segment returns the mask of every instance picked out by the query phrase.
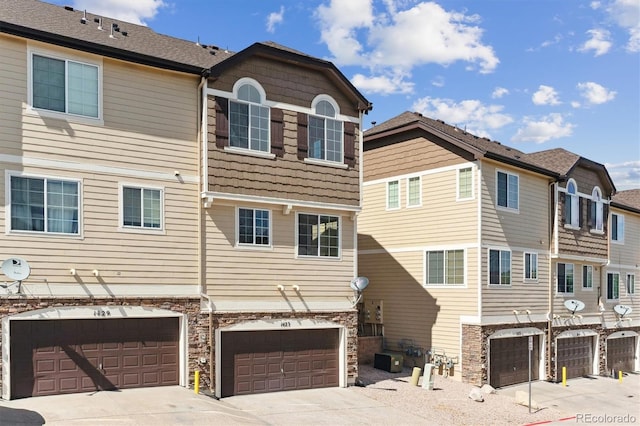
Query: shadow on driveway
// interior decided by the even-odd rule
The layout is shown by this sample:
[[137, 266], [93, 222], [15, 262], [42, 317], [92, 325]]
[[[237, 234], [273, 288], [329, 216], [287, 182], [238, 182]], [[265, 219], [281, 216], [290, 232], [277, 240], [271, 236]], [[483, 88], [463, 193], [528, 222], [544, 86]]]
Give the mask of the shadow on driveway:
[[33, 426], [41, 426], [45, 424], [45, 419], [38, 413], [34, 411], [23, 409], [17, 409], [0, 406], [0, 426], [12, 426], [16, 425]]

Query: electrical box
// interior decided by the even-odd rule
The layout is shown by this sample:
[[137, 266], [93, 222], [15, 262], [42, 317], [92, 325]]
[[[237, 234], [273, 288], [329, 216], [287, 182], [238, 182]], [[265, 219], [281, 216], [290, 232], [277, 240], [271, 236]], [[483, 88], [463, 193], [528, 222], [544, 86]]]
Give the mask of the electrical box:
[[397, 372], [401, 372], [403, 368], [403, 356], [399, 354], [379, 353], [374, 354], [374, 368], [383, 370], [394, 373]]
[[383, 324], [383, 304], [382, 300], [378, 299], [373, 299], [369, 300], [365, 300], [364, 307], [364, 317], [365, 323], [376, 324]]

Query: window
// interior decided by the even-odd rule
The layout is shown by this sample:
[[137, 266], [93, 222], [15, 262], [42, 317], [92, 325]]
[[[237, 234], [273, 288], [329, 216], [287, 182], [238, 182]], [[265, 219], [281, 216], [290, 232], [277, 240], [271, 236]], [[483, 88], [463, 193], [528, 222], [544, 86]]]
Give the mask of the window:
[[519, 189], [518, 176], [508, 173], [497, 171], [497, 188], [498, 206], [516, 210], [519, 208]]
[[617, 214], [612, 214], [611, 217], [612, 224], [611, 229], [611, 240], [620, 243], [624, 242], [624, 216]]
[[509, 251], [489, 249], [489, 284], [494, 285], [511, 285], [511, 252]]
[[524, 253], [525, 273], [524, 279], [529, 280], [537, 280], [538, 278], [537, 274], [538, 270], [538, 257], [537, 253]]
[[396, 209], [400, 207], [400, 186], [399, 181], [391, 181], [387, 183], [387, 209]]
[[626, 277], [626, 287], [627, 295], [634, 295], [635, 293], [635, 275], [633, 274], [627, 274]]
[[33, 108], [93, 118], [98, 118], [100, 113], [99, 108], [99, 67], [95, 65], [69, 60], [53, 58], [37, 54], [31, 54], [32, 70], [31, 78], [32, 82], [31, 100]]
[[589, 290], [593, 289], [593, 266], [587, 265], [583, 265], [582, 270], [582, 288], [585, 289]]
[[26, 231], [63, 234], [79, 234], [79, 182], [61, 180], [49, 178], [36, 178], [17, 176], [11, 176], [10, 181], [11, 222], [10, 229], [14, 231]]
[[459, 200], [473, 198], [473, 180], [472, 167], [460, 169], [458, 171], [458, 190], [457, 194]]
[[426, 279], [425, 281], [427, 285], [463, 285], [465, 269], [464, 262], [464, 250], [448, 250], [444, 251], [426, 251]]
[[269, 132], [270, 124], [269, 107], [263, 106], [263, 101], [262, 96], [259, 90], [251, 84], [245, 83], [240, 86], [237, 91], [237, 100], [231, 100], [229, 103], [229, 145], [233, 147], [270, 153]]
[[619, 299], [619, 273], [607, 273], [607, 300], [615, 300]]
[[565, 197], [565, 224], [574, 227], [579, 228], [579, 197], [577, 194], [577, 188], [574, 179], [570, 179], [567, 185]]
[[343, 163], [343, 123], [335, 119], [337, 114], [336, 110], [332, 104], [326, 100], [320, 100], [315, 107], [315, 115], [309, 116], [308, 128], [309, 136], [308, 156], [310, 158]]
[[557, 263], [557, 293], [573, 294], [574, 290], [574, 264]]
[[159, 189], [155, 189], [127, 186], [122, 186], [122, 226], [126, 228], [158, 229], [162, 229], [162, 191]]
[[339, 257], [340, 251], [339, 217], [335, 216], [304, 214], [298, 214], [298, 256]]
[[591, 210], [590, 214], [591, 220], [591, 229], [597, 231], [602, 232], [604, 228], [603, 227], [603, 211], [604, 211], [602, 199], [600, 191], [598, 187], [594, 187], [592, 194]]
[[407, 207], [415, 207], [421, 205], [421, 179], [418, 175], [418, 177], [412, 177], [408, 179], [407, 190]]
[[270, 212], [267, 210], [243, 208], [238, 208], [238, 245], [270, 246]]

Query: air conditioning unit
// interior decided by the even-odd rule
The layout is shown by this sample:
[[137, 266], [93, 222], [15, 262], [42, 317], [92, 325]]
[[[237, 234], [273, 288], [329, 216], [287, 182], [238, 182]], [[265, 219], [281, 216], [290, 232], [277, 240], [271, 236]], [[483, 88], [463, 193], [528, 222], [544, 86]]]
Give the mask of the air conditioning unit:
[[384, 370], [392, 373], [401, 372], [403, 368], [403, 356], [399, 354], [381, 353], [376, 353], [374, 356], [374, 368]]

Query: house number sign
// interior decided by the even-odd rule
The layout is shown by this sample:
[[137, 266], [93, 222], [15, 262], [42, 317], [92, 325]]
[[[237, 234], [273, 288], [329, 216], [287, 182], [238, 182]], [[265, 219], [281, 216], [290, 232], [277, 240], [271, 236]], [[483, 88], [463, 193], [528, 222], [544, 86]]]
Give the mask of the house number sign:
[[281, 323], [281, 327], [284, 328], [290, 328], [291, 326], [291, 322], [287, 321], [282, 321]]
[[95, 309], [93, 313], [93, 316], [96, 317], [109, 317], [111, 316], [111, 312], [105, 309]]

